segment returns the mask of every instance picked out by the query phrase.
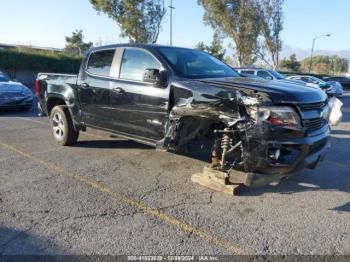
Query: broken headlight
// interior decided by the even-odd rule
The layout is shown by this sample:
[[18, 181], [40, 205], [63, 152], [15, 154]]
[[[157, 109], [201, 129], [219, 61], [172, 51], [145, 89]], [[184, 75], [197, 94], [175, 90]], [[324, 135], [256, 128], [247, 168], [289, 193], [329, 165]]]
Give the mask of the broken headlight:
[[255, 111], [252, 107], [247, 111], [252, 118], [260, 122], [266, 122], [277, 126], [281, 126], [294, 129], [298, 129], [302, 128], [301, 124], [301, 120], [299, 116], [293, 108], [284, 106], [280, 107], [275, 107], [271, 106], [273, 107], [259, 107], [255, 108]]

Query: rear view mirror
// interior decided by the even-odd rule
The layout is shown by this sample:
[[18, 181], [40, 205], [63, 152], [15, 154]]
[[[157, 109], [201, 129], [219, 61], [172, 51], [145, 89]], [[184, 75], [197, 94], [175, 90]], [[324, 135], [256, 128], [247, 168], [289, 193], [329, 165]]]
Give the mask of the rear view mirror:
[[168, 75], [167, 71], [163, 70], [160, 71], [159, 69], [146, 69], [143, 75], [143, 82], [152, 83], [156, 86], [161, 87], [166, 87], [168, 83]]

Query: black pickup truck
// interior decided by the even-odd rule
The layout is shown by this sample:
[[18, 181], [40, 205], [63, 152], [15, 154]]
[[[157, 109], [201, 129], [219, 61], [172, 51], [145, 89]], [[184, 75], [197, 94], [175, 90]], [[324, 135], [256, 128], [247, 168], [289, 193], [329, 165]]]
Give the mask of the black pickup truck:
[[135, 44], [102, 46], [90, 50], [83, 61], [78, 75], [72, 75], [39, 73], [36, 85], [40, 111], [49, 116], [54, 139], [61, 145], [72, 145], [77, 141], [79, 133], [89, 127], [104, 130], [143, 143], [172, 152], [186, 152], [206, 149], [212, 158], [212, 167], [222, 170], [235, 169], [246, 172], [253, 172], [265, 175], [285, 175], [303, 168], [314, 168], [323, 157], [328, 147], [328, 138], [330, 130], [328, 124], [329, 107], [325, 93], [315, 88], [254, 78], [242, 77], [230, 67], [206, 53], [190, 49], [166, 46]]

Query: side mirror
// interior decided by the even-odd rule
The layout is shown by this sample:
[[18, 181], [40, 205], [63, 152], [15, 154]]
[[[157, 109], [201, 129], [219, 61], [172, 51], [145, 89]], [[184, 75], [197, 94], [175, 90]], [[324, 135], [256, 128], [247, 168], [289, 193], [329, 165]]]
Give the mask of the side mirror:
[[161, 71], [158, 69], [146, 69], [143, 75], [143, 82], [152, 83], [156, 86], [159, 87], [166, 87], [168, 83], [168, 75], [167, 71], [163, 70]]
[[266, 76], [265, 79], [268, 80], [272, 80], [274, 79], [270, 76]]

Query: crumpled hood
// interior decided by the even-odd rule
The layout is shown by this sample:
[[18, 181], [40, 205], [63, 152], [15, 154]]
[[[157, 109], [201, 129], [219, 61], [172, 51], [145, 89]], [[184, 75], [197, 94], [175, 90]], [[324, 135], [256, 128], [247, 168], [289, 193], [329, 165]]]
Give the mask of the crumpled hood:
[[235, 78], [218, 78], [195, 80], [191, 80], [187, 81], [188, 84], [198, 82], [217, 88], [219, 87], [223, 89], [235, 89], [250, 90], [258, 92], [265, 93], [270, 97], [273, 102], [277, 103], [281, 102], [300, 103], [315, 103], [327, 100], [327, 95], [323, 91], [318, 88], [309, 87], [302, 85], [294, 84], [288, 81], [272, 81], [263, 79], [253, 78], [242, 78], [239, 77]]

